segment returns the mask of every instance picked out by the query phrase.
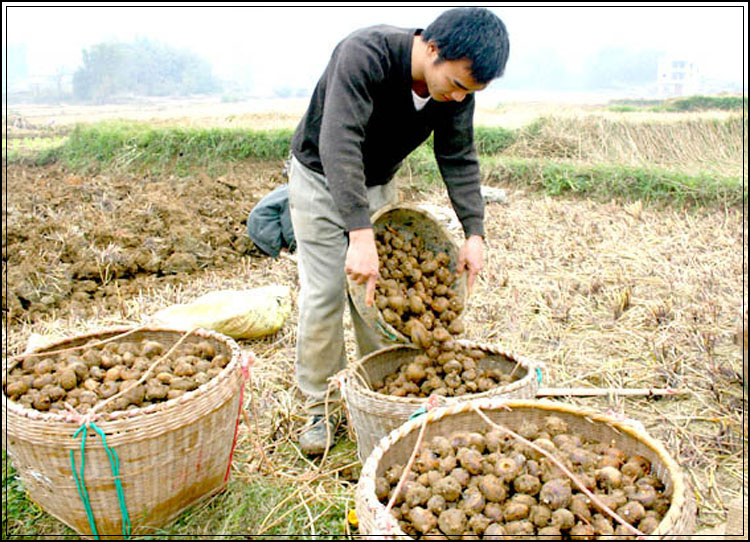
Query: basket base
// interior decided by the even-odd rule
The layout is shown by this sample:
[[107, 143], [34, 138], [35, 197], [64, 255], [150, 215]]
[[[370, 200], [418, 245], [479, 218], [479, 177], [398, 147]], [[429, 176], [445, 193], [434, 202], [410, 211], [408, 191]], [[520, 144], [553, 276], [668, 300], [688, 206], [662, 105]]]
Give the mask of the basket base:
[[[227, 487], [228, 483], [224, 481], [221, 485], [195, 498], [179, 509], [159, 520], [160, 525], [149, 525], [145, 523], [139, 523], [130, 518], [133, 525], [131, 535], [145, 535], [152, 534], [170, 524], [174, 521], [187, 510], [213, 498], [224, 491]], [[115, 525], [104, 525], [100, 526], [97, 522], [97, 530], [99, 533], [99, 539], [104, 540], [121, 540], [124, 538], [122, 534], [121, 524], [119, 522]], [[87, 523], [83, 529], [80, 525], [76, 527], [69, 522], [61, 518], [51, 514], [78, 534], [82, 538], [88, 540], [96, 540]], [[185, 494], [194, 489], [193, 487], [177, 495], [169, 501], [154, 509], [151, 516], [158, 516], [158, 510], [168, 508], [170, 503], [184, 498]]]

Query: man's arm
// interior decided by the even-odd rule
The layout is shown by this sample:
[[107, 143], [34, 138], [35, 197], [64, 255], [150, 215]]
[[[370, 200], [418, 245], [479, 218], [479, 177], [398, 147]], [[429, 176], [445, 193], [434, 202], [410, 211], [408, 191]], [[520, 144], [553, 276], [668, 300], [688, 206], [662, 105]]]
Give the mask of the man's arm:
[[357, 40], [348, 40], [339, 47], [328, 69], [326, 96], [319, 143], [321, 160], [331, 193], [349, 233], [349, 245], [346, 256], [345, 271], [354, 282], [367, 285], [365, 302], [368, 307], [372, 305], [379, 272], [379, 263], [370, 216], [365, 178], [362, 148], [367, 124], [373, 109], [372, 89], [384, 75], [377, 55]]
[[373, 110], [373, 88], [383, 77], [383, 70], [376, 55], [358, 39], [349, 39], [339, 46], [328, 67], [326, 81], [327, 87], [319, 140], [319, 150], [324, 172], [329, 184], [329, 189], [341, 215], [348, 231], [371, 227], [363, 160], [363, 147], [366, 127]]
[[468, 95], [463, 102], [450, 104], [454, 109], [454, 115], [446, 114], [436, 123], [434, 135], [434, 145], [435, 157], [454, 209], [467, 237], [474, 235], [484, 236], [484, 203], [481, 193], [479, 163], [473, 140], [473, 127], [474, 99], [473, 95]]
[[434, 135], [436, 160], [447, 188], [452, 205], [463, 227], [466, 239], [460, 250], [457, 268], [458, 274], [467, 271], [467, 285], [470, 293], [476, 277], [483, 267], [484, 245], [484, 203], [481, 192], [479, 164], [473, 140], [473, 126], [474, 98], [470, 94], [461, 104], [450, 104], [457, 108], [453, 116], [447, 115], [436, 126]]

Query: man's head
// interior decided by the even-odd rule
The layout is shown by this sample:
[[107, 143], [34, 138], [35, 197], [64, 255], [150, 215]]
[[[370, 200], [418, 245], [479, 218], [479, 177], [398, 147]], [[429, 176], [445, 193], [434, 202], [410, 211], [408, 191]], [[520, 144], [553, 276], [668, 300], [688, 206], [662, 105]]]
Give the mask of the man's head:
[[471, 76], [477, 84], [484, 85], [503, 74], [509, 53], [509, 43], [507, 31], [503, 22], [494, 13], [484, 8], [469, 7], [452, 9], [443, 13], [422, 32], [422, 40], [436, 47], [438, 55], [435, 63], [467, 59], [470, 63]]

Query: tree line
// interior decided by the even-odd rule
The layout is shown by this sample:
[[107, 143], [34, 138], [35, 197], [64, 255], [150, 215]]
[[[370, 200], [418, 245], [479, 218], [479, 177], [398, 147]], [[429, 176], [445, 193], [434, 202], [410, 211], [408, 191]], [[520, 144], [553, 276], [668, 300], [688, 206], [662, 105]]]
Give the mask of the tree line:
[[77, 100], [100, 103], [117, 96], [135, 95], [140, 96], [163, 96], [174, 95], [181, 96], [214, 92], [220, 89], [220, 84], [213, 75], [210, 63], [190, 52], [146, 39], [140, 39], [130, 43], [115, 42], [96, 44], [89, 48], [83, 50], [83, 64], [73, 74], [73, 93]]

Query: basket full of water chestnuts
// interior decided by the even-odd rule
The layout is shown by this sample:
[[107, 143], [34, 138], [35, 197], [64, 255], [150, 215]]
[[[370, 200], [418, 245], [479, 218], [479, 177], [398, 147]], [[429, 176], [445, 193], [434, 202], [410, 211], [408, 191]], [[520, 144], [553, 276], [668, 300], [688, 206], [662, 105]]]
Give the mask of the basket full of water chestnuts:
[[696, 507], [681, 470], [662, 445], [637, 426], [596, 412], [545, 401], [520, 401], [489, 398], [436, 408], [404, 424], [382, 439], [365, 461], [356, 492], [356, 508], [361, 534], [387, 536], [396, 539], [564, 539], [690, 539], [695, 527]]
[[223, 335], [202, 329], [187, 331], [143, 327], [113, 329], [73, 337], [12, 359], [3, 372], [2, 419], [5, 432], [3, 444], [32, 500], [84, 537], [128, 536], [164, 526], [184, 510], [227, 486], [244, 385], [251, 355], [241, 353], [235, 341]]

